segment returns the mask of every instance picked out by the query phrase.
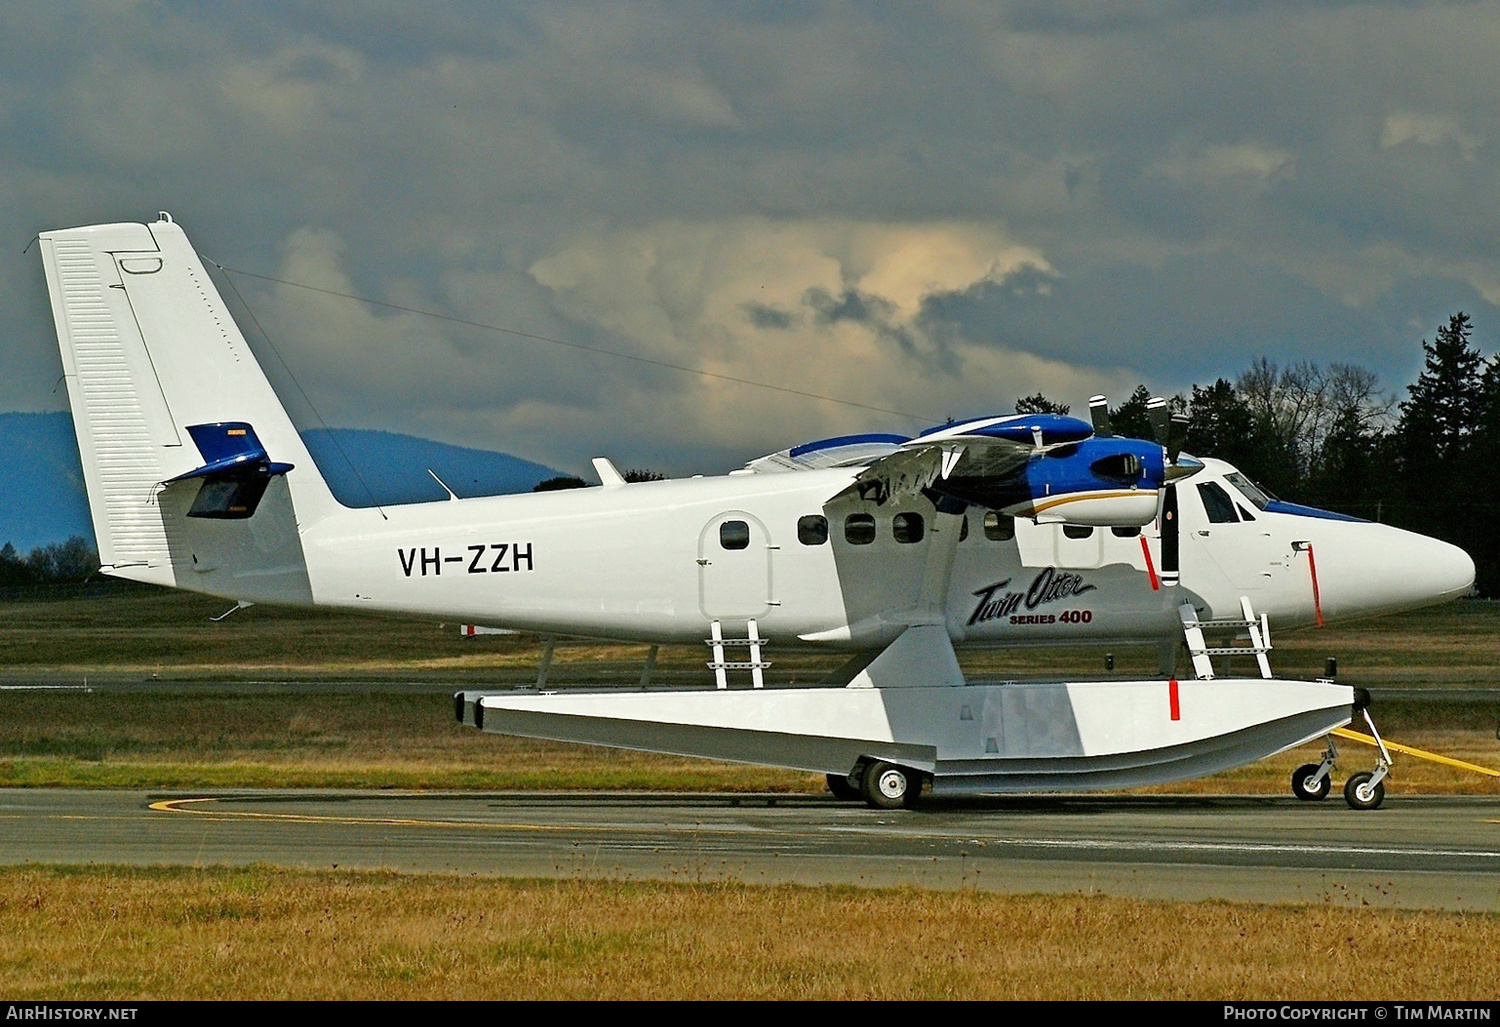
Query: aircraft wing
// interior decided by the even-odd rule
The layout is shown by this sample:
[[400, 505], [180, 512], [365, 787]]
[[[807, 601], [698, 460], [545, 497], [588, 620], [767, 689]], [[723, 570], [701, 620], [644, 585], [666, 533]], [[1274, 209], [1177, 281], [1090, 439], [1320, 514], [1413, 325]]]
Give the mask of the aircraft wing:
[[1013, 480], [1039, 455], [1076, 445], [1093, 434], [1088, 423], [1060, 415], [1015, 415], [1007, 417], [989, 418], [946, 425], [905, 441], [897, 449], [871, 462], [850, 485], [831, 501], [853, 496], [882, 503], [911, 497], [933, 489], [949, 495], [952, 491], [942, 487], [945, 482]]
[[952, 423], [929, 430], [914, 438], [893, 434], [871, 433], [836, 437], [804, 444], [750, 461], [745, 468], [759, 472], [773, 472], [863, 466], [875, 473], [861, 476], [864, 481], [886, 476], [926, 476], [929, 463], [941, 474], [945, 466], [950, 474], [958, 464], [966, 475], [995, 476], [1012, 472], [1036, 453], [1076, 442], [1093, 434], [1085, 422], [1059, 415], [1011, 415]]
[[759, 473], [806, 470], [866, 465], [899, 452], [902, 446], [912, 440], [902, 435], [872, 433], [835, 437], [797, 446], [750, 461], [745, 468]]
[[1162, 443], [1097, 434], [1088, 422], [1058, 414], [1018, 414], [955, 422], [928, 430], [914, 438], [890, 435], [845, 436], [802, 445], [752, 461], [746, 468], [760, 473], [844, 467], [859, 468], [854, 481], [826, 501], [830, 504], [864, 501], [882, 505], [922, 496], [946, 512], [959, 512], [972, 505], [1041, 521], [1103, 526], [1145, 525], [1156, 518], [1159, 489], [1166, 482], [1193, 472], [1199, 463], [1186, 457], [1172, 461]]

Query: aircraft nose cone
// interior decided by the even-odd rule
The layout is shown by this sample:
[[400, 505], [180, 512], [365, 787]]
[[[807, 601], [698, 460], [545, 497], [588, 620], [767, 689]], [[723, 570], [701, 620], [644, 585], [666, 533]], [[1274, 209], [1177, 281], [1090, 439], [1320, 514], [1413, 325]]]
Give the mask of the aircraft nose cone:
[[1459, 598], [1468, 593], [1473, 586], [1475, 578], [1475, 565], [1469, 554], [1459, 547], [1434, 539], [1420, 536], [1422, 544], [1415, 547], [1414, 558], [1408, 561], [1412, 568], [1413, 577], [1422, 591], [1433, 596], [1435, 602]]
[[[1433, 538], [1384, 525], [1369, 524], [1347, 539], [1329, 540], [1329, 595], [1325, 595], [1324, 611], [1356, 613], [1394, 612], [1434, 605], [1462, 597], [1472, 588], [1476, 571], [1471, 557], [1461, 548]], [[1319, 578], [1324, 576], [1324, 561], [1322, 552], [1317, 554]]]

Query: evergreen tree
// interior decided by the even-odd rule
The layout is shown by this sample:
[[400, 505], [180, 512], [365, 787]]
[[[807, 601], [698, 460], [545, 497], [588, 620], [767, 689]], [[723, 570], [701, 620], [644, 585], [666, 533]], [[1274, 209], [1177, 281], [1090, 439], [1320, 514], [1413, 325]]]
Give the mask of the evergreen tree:
[[1432, 342], [1423, 341], [1425, 360], [1421, 376], [1408, 388], [1408, 399], [1400, 404], [1400, 418], [1385, 449], [1391, 469], [1393, 503], [1392, 522], [1460, 545], [1474, 558], [1480, 590], [1492, 595], [1500, 584], [1500, 556], [1490, 524], [1493, 516], [1494, 489], [1486, 474], [1476, 474], [1489, 439], [1480, 429], [1486, 419], [1487, 388], [1494, 385], [1492, 368], [1470, 341], [1472, 326], [1467, 315], [1458, 311], [1438, 330]]
[[13, 544], [8, 541], [0, 549], [0, 585], [18, 585], [30, 583], [31, 577], [29, 569]]
[[[1500, 515], [1500, 478], [1493, 474], [1480, 473], [1472, 475], [1466, 480], [1462, 495], [1467, 502], [1467, 520], [1471, 529], [1465, 544], [1476, 563], [1476, 584], [1482, 594], [1492, 597], [1500, 593], [1500, 537], [1490, 527]], [[1474, 426], [1466, 447], [1470, 467], [1480, 469], [1495, 468], [1500, 457], [1500, 360], [1492, 359], [1486, 363], [1481, 379]]]
[[1015, 408], [1017, 414], [1045, 413], [1068, 414], [1071, 406], [1047, 399], [1040, 391], [1030, 396], [1017, 398]]
[[1379, 438], [1356, 409], [1346, 408], [1336, 414], [1334, 423], [1324, 439], [1309, 479], [1305, 500], [1312, 505], [1370, 519], [1379, 519], [1384, 515], [1378, 489], [1382, 483], [1373, 475]]
[[1252, 422], [1248, 407], [1231, 382], [1220, 377], [1210, 386], [1193, 386], [1187, 412], [1190, 422], [1185, 449], [1194, 455], [1218, 457], [1236, 465], [1253, 478], [1260, 478], [1261, 453], [1253, 446]]
[[1409, 463], [1408, 470], [1427, 477], [1422, 465], [1434, 467], [1461, 457], [1465, 445], [1478, 423], [1486, 366], [1485, 358], [1469, 343], [1472, 327], [1468, 315], [1460, 312], [1450, 316], [1447, 325], [1439, 327], [1432, 343], [1423, 340], [1425, 367], [1417, 381], [1408, 390], [1409, 398], [1400, 404], [1401, 415], [1395, 432], [1402, 455]]
[[10, 541], [0, 547], [0, 585], [28, 585], [83, 581], [100, 568], [97, 554], [82, 536], [73, 536], [64, 542], [35, 547], [24, 558]]
[[562, 490], [588, 487], [588, 483], [575, 476], [565, 475], [544, 480], [533, 487], [532, 492], [540, 492]]
[[82, 536], [74, 535], [64, 542], [47, 546], [53, 568], [54, 580], [65, 582], [82, 582], [99, 569], [100, 564], [97, 554]]
[[1155, 436], [1147, 411], [1147, 405], [1153, 394], [1142, 384], [1137, 386], [1129, 398], [1110, 411], [1110, 421], [1113, 432], [1118, 436], [1152, 440]]

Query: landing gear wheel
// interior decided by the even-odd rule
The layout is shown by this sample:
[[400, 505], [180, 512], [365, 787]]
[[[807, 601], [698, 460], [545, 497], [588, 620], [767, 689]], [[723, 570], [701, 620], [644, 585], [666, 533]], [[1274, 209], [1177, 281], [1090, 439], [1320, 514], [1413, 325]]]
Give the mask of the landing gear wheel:
[[1373, 777], [1373, 773], [1364, 772], [1351, 776], [1346, 783], [1344, 790], [1345, 800], [1353, 810], [1374, 810], [1382, 805], [1385, 793], [1383, 782], [1370, 783]]
[[847, 775], [829, 773], [826, 777], [828, 789], [837, 800], [856, 800], [862, 798], [861, 789], [850, 783]]
[[871, 807], [879, 809], [893, 809], [914, 805], [921, 790], [921, 779], [917, 771], [882, 761], [874, 761], [866, 767], [863, 779], [863, 796]]
[[1320, 764], [1309, 764], [1299, 767], [1293, 774], [1291, 780], [1291, 789], [1298, 799], [1309, 801], [1317, 801], [1326, 798], [1331, 789], [1331, 781], [1329, 775], [1325, 774], [1314, 782], [1315, 777], [1320, 769]]

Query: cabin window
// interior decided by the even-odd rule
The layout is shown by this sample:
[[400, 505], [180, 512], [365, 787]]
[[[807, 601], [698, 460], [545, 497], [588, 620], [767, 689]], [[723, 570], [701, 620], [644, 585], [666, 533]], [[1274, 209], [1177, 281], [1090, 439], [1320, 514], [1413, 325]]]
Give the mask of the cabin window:
[[1256, 518], [1252, 515], [1240, 504], [1236, 503], [1235, 506], [1239, 513], [1241, 520], [1246, 521], [1254, 521]]
[[748, 523], [740, 520], [730, 520], [722, 523], [720, 527], [720, 540], [722, 548], [729, 550], [742, 550], [748, 548], [750, 541], [750, 529]]
[[800, 518], [797, 525], [797, 534], [799, 542], [804, 545], [812, 546], [823, 545], [828, 541], [828, 521], [823, 515], [808, 515]]
[[983, 522], [984, 536], [991, 541], [1007, 541], [1013, 539], [1015, 534], [1014, 519], [994, 511], [986, 511]]
[[1238, 523], [1238, 518], [1234, 509], [1234, 504], [1224, 489], [1215, 482], [1200, 483], [1197, 487], [1209, 519], [1210, 523]]
[[1122, 538], [1129, 538], [1139, 536], [1141, 531], [1140, 527], [1136, 526], [1112, 526], [1111, 531], [1114, 536]]
[[853, 545], [866, 545], [874, 542], [876, 535], [876, 527], [874, 517], [868, 514], [857, 513], [848, 515], [845, 520], [844, 530], [846, 541]]
[[969, 533], [969, 523], [966, 515], [961, 518], [961, 522], [959, 540], [961, 542], [967, 540]]
[[892, 526], [895, 539], [898, 543], [908, 544], [920, 542], [924, 535], [924, 521], [921, 515], [917, 513], [899, 513], [893, 519]]
[[1086, 539], [1091, 537], [1094, 533], [1094, 528], [1090, 526], [1070, 524], [1064, 524], [1062, 528], [1064, 535], [1071, 539]]

